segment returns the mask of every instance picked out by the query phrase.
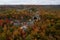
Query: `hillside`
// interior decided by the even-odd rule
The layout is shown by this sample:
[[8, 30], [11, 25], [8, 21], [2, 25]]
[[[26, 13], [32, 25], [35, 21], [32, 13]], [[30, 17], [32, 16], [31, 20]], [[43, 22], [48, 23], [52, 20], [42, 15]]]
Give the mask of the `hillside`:
[[60, 6], [58, 5], [0, 5], [0, 40], [60, 40]]

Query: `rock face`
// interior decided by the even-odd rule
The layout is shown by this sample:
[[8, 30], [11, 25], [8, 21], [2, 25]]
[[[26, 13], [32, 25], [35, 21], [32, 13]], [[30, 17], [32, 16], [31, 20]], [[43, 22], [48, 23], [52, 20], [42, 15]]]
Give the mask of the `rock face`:
[[27, 28], [26, 24], [25, 26], [24, 24], [21, 28], [21, 29], [26, 30]]
[[26, 23], [30, 26], [34, 25], [34, 20], [31, 19]]
[[13, 20], [13, 25], [15, 26], [19, 26], [20, 24], [19, 20]]
[[39, 19], [40, 21], [40, 15], [36, 13], [33, 17], [33, 19], [38, 21]]

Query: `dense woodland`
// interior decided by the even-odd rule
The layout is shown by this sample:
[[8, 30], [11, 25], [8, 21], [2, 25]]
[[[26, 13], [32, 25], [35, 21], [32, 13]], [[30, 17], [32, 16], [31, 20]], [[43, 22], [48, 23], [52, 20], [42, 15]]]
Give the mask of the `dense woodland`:
[[[55, 9], [51, 8], [47, 9], [46, 8], [38, 7], [40, 8], [31, 6], [30, 8], [21, 8], [23, 9], [16, 8], [12, 7], [14, 8], [2, 7], [0, 7], [0, 40], [60, 40], [60, 9], [54, 8]], [[29, 6], [28, 5], [28, 7], [29, 7]]]

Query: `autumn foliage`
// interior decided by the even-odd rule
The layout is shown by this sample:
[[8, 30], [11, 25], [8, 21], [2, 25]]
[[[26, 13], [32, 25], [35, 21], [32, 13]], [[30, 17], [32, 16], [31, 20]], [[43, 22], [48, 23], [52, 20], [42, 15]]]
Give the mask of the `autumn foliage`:
[[[10, 8], [9, 10], [9, 7], [6, 11], [6, 9], [2, 9], [0, 12], [0, 40], [60, 40], [60, 16], [59, 18], [60, 14], [59, 16], [54, 13], [53, 15], [52, 11], [50, 14], [48, 10], [47, 13], [45, 10], [41, 9], [42, 10], [34, 8], [28, 9], [21, 9], [17, 10], [19, 9], [14, 9]], [[37, 14], [39, 15], [38, 20], [36, 17], [34, 20], [34, 15]], [[26, 23], [33, 23], [28, 25], [29, 24]], [[28, 20], [31, 19], [30, 21]], [[40, 18], [40, 19], [39, 20], [39, 18]], [[26, 26], [28, 27], [25, 27]]]

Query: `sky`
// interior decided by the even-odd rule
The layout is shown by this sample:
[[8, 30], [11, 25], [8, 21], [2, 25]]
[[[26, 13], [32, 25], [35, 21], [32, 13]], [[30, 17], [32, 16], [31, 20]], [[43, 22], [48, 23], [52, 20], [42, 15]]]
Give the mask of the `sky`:
[[24, 4], [30, 5], [28, 4], [33, 5], [60, 5], [60, 0], [0, 0], [0, 5], [26, 5]]

